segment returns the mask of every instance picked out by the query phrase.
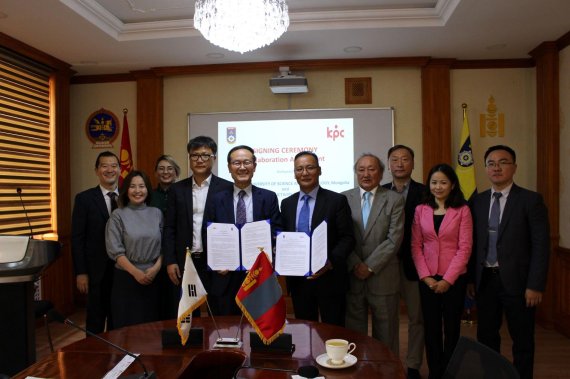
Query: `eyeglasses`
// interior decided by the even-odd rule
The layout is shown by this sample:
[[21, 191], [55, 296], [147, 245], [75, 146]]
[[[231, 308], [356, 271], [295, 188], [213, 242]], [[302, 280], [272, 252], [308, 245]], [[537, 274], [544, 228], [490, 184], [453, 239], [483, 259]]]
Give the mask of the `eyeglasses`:
[[238, 168], [239, 168], [243, 165], [245, 167], [251, 167], [254, 163], [254, 162], [250, 160], [239, 161], [235, 160], [237, 161], [231, 161], [230, 163], [233, 167]]
[[502, 160], [497, 162], [493, 161], [490, 161], [486, 162], [486, 167], [491, 169], [500, 168], [502, 169], [514, 164], [514, 162], [506, 161], [504, 160]]
[[212, 154], [207, 154], [203, 153], [205, 154], [190, 154], [190, 159], [193, 161], [198, 161], [200, 158], [205, 162], [210, 160], [210, 158], [214, 159], [216, 155]]
[[297, 167], [294, 169], [295, 173], [301, 174], [302, 173], [306, 170], [308, 173], [312, 173], [318, 170], [319, 166], [306, 166], [304, 167]]

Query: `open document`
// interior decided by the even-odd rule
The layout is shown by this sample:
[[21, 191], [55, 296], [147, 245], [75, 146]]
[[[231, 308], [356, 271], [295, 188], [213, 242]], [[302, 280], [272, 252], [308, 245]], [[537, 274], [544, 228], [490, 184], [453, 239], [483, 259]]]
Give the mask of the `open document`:
[[239, 227], [234, 224], [216, 223], [210, 223], [207, 227], [207, 264], [210, 269], [217, 271], [221, 270], [240, 271], [248, 270], [252, 266], [261, 250], [265, 251], [271, 261], [272, 250], [270, 220], [264, 220], [244, 224]]
[[324, 220], [318, 227], [314, 229], [311, 236], [303, 232], [282, 232], [277, 235], [276, 247], [275, 270], [279, 275], [292, 276], [309, 276], [323, 268], [327, 260], [327, 224]]

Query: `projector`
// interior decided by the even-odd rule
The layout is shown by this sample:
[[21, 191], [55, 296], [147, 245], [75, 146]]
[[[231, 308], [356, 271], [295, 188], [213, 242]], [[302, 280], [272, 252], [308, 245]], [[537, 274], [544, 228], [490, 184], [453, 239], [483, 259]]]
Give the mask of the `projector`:
[[303, 93], [308, 93], [308, 84], [307, 79], [303, 76], [293, 74], [289, 71], [289, 67], [280, 67], [279, 70], [280, 72], [278, 76], [270, 79], [269, 84], [270, 88], [273, 93], [280, 94]]

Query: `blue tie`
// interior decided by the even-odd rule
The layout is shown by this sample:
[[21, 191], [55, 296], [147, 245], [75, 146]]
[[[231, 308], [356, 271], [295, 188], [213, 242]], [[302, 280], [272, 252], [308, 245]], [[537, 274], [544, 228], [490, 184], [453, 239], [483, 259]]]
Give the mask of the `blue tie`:
[[310, 196], [308, 195], [304, 195], [302, 199], [304, 202], [299, 214], [297, 227], [297, 231], [300, 232], [304, 232], [309, 233], [310, 231], [309, 218], [310, 220], [310, 211], [309, 202]]
[[488, 245], [487, 262], [492, 266], [496, 265], [497, 261], [497, 246], [498, 234], [500, 222], [500, 198], [503, 194], [500, 192], [493, 193], [494, 201], [492, 206], [488, 224]]
[[236, 224], [245, 224], [247, 221], [246, 209], [244, 199], [245, 194], [246, 196], [246, 192], [242, 189], [238, 194], [239, 198], [237, 203], [236, 214]]
[[368, 219], [369, 217], [371, 207], [370, 206], [370, 198], [371, 192], [366, 192], [363, 194], [364, 202], [363, 200], [362, 211], [362, 218], [364, 227], [366, 228]]

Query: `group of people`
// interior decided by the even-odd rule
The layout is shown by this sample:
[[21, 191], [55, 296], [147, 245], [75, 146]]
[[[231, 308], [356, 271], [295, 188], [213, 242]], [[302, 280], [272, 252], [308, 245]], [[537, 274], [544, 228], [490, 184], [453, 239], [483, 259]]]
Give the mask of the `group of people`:
[[97, 159], [95, 169], [100, 185], [77, 195], [73, 213], [72, 249], [78, 290], [87, 294], [87, 329], [95, 333], [132, 324], [176, 317], [184, 265], [187, 249], [207, 291], [210, 309], [213, 315], [240, 314], [234, 298], [246, 274], [238, 271], [211, 271], [207, 269], [206, 222], [241, 223], [270, 219], [273, 236], [279, 231], [309, 232], [327, 220], [327, 261], [322, 269], [308, 277], [292, 276], [286, 279], [296, 318], [344, 326], [368, 334], [369, 312], [372, 318], [372, 336], [385, 343], [395, 354], [399, 354], [399, 327], [400, 297], [404, 300], [408, 315], [408, 348], [406, 362], [409, 378], [418, 378], [425, 346], [430, 379], [442, 377], [459, 337], [465, 295], [476, 297], [478, 310], [478, 340], [500, 352], [500, 329], [504, 312], [513, 342], [514, 364], [524, 378], [532, 377], [534, 354], [534, 318], [536, 306], [541, 303], [548, 267], [549, 235], [547, 211], [541, 195], [514, 185], [513, 178], [516, 171], [516, 154], [510, 147], [499, 145], [488, 148], [484, 160], [492, 188], [475, 196], [468, 204], [462, 193], [457, 175], [448, 164], [439, 164], [430, 169], [425, 186], [411, 179], [414, 166], [414, 150], [404, 145], [393, 146], [386, 155], [393, 182], [380, 186], [385, 167], [380, 157], [365, 152], [353, 166], [359, 186], [340, 194], [319, 186], [321, 171], [318, 157], [307, 150], [294, 156], [293, 172], [300, 190], [283, 200], [280, 207], [275, 193], [251, 184], [257, 164], [254, 149], [244, 145], [233, 147], [226, 157], [233, 183], [211, 174], [217, 155], [217, 144], [208, 136], [199, 136], [190, 140], [187, 147], [192, 176], [177, 182], [181, 169], [170, 156], [159, 157], [154, 170], [160, 185], [154, 191], [145, 172], [131, 171], [118, 191], [119, 160], [112, 152], [102, 152]]

